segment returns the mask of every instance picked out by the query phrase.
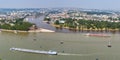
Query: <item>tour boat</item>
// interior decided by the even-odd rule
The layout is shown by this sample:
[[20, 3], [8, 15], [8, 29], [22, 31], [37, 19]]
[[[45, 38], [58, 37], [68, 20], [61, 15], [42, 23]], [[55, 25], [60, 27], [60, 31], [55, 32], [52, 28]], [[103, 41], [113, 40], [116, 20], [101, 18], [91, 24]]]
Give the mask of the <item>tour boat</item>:
[[53, 55], [57, 55], [57, 53], [58, 52], [54, 51], [49, 50], [51, 51], [46, 51], [34, 50], [29, 49], [17, 48], [12, 47], [12, 48], [9, 49], [12, 50], [25, 52], [36, 53], [44, 54]]

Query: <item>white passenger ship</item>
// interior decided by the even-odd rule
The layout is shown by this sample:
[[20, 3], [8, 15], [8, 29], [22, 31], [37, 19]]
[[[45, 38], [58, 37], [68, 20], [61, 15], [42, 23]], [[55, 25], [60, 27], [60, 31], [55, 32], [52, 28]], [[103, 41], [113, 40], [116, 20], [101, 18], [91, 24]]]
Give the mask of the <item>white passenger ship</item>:
[[17, 48], [12, 47], [12, 48], [9, 49], [12, 50], [25, 52], [36, 53], [44, 54], [53, 55], [57, 55], [57, 53], [58, 52], [54, 51], [49, 50], [51, 51], [46, 51], [34, 50], [29, 49]]

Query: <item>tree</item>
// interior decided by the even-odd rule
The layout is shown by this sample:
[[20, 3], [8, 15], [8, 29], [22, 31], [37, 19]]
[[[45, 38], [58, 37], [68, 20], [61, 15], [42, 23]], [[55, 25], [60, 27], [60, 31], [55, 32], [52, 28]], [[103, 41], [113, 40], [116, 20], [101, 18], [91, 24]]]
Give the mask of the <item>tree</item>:
[[59, 25], [60, 24], [58, 20], [57, 19], [54, 23], [54, 24]]
[[0, 26], [2, 27], [0, 28], [5, 29], [10, 29], [10, 25], [8, 24], [4, 24]]
[[[16, 19], [16, 22], [12, 23], [13, 22], [9, 23], [2, 22], [2, 25], [1, 23], [0, 28], [4, 29], [13, 30], [25, 30], [25, 31], [29, 30], [29, 26], [30, 28], [33, 24], [28, 22], [24, 22], [22, 18], [20, 19]], [[15, 25], [11, 26], [11, 23], [13, 24]]]
[[45, 18], [44, 21], [51, 21], [51, 19], [49, 18]]

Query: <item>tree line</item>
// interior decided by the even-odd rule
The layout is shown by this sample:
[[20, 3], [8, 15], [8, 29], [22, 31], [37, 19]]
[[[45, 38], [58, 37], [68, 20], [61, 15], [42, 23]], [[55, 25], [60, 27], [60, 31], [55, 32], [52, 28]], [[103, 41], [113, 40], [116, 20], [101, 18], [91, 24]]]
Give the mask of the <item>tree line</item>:
[[84, 20], [84, 19], [77, 20], [69, 18], [65, 18], [67, 19], [61, 19], [65, 21], [65, 23], [61, 23], [63, 24], [59, 23], [59, 20], [56, 20], [54, 24], [59, 25], [63, 25], [61, 26], [59, 27], [67, 27], [71, 29], [76, 29], [83, 30], [87, 29], [88, 30], [120, 30], [120, 22], [116, 22], [104, 21], [88, 20]]
[[[3, 21], [1, 25], [0, 23], [0, 28], [2, 29], [15, 30], [19, 30], [28, 31], [29, 29], [33, 24], [29, 22], [24, 22], [23, 20], [25, 19], [23, 19], [19, 18], [21, 19], [16, 19], [16, 22], [7, 23], [3, 23]], [[10, 25], [13, 24], [15, 25]]]

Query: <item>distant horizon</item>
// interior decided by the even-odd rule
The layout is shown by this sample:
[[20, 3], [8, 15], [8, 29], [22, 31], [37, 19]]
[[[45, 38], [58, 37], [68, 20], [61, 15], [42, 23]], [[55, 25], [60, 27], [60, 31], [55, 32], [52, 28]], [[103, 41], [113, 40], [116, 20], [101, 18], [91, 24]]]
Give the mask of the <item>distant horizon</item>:
[[[78, 9], [76, 8], [81, 9], [92, 10], [92, 8], [85, 8], [73, 7], [50, 7], [46, 8], [48, 7], [44, 8], [39, 8], [29, 7], [31, 8], [27, 7], [29, 8], [26, 7], [24, 8], [0, 8], [1, 9], [45, 9], [58, 8], [73, 8]], [[112, 9], [99, 9], [93, 8], [93, 10], [111, 10], [120, 11], [120, 10]]]
[[51, 8], [64, 7], [62, 8], [67, 7], [79, 8], [90, 9], [94, 9], [109, 10], [120, 10], [120, 3], [119, 5], [120, 0], [33, 0], [35, 1], [31, 0], [17, 0], [19, 1], [13, 0], [1, 0], [0, 3], [0, 8]]

